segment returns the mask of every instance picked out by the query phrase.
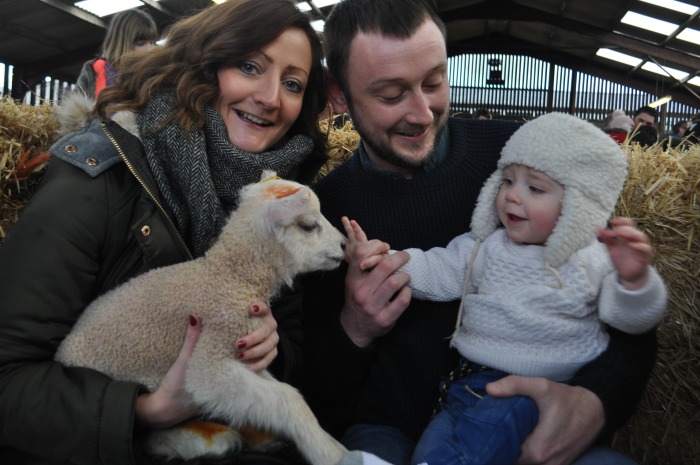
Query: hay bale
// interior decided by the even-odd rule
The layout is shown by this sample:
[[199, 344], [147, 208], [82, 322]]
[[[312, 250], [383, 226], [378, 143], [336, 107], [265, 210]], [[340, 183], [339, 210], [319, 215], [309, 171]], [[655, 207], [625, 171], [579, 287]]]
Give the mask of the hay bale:
[[8, 231], [16, 221], [22, 209], [38, 183], [49, 158], [47, 151], [56, 139], [56, 131], [59, 125], [54, 113], [55, 107], [48, 104], [33, 106], [21, 104], [6, 96], [0, 99], [0, 246]]
[[665, 152], [657, 145], [645, 149], [635, 144], [623, 146], [628, 154], [629, 174], [616, 214], [633, 218], [650, 237], [656, 249], [656, 266], [666, 282], [669, 290], [668, 312], [658, 329], [659, 347], [657, 362], [640, 405], [628, 424], [615, 435], [614, 447], [630, 455], [643, 465], [672, 465], [698, 464], [700, 459], [700, 341], [700, 145], [671, 149]]
[[359, 134], [355, 131], [351, 121], [347, 120], [341, 127], [335, 127], [333, 117], [334, 116], [330, 115], [320, 119], [319, 124], [321, 131], [327, 135], [328, 145], [328, 161], [322, 166], [317, 175], [316, 180], [320, 179], [330, 172], [334, 168], [349, 158], [358, 146], [360, 139]]

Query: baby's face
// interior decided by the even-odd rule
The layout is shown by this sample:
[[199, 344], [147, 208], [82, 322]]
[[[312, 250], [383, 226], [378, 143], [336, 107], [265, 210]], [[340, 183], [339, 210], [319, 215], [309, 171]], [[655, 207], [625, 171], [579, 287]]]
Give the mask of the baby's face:
[[505, 228], [508, 235], [513, 241], [526, 244], [544, 244], [553, 230], [561, 211], [561, 204], [564, 193], [564, 187], [542, 172], [521, 164], [511, 164], [503, 169], [502, 174], [503, 179], [496, 201], [496, 206], [499, 218]]

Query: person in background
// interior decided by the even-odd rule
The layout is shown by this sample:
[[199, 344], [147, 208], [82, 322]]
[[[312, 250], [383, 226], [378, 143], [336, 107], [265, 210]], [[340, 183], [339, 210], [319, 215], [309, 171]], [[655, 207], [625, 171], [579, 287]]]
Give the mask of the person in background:
[[654, 108], [647, 106], [642, 106], [635, 111], [633, 115], [634, 126], [637, 127], [641, 125], [654, 126], [656, 122], [657, 114], [656, 110]]
[[479, 119], [488, 119], [488, 120], [492, 119], [491, 113], [485, 108], [478, 108], [474, 114], [474, 118]]
[[116, 84], [121, 60], [127, 52], [148, 50], [155, 46], [155, 42], [158, 36], [157, 26], [151, 16], [147, 13], [138, 9], [132, 9], [116, 13], [111, 20], [102, 44], [100, 56], [84, 63], [76, 83], [76, 88], [88, 95], [96, 98], [104, 87]]
[[[0, 457], [7, 464], [151, 464], [156, 460], [143, 454], [141, 445], [147, 429], [170, 426], [200, 414], [198, 405], [192, 405], [182, 383], [184, 370], [204, 322], [194, 315], [182, 324], [189, 329], [179, 357], [155, 391], [149, 393], [140, 384], [115, 380], [95, 370], [64, 366], [54, 360], [55, 351], [90, 302], [112, 288], [147, 270], [202, 257], [237, 203], [240, 187], [259, 180], [263, 169], [275, 170], [280, 176], [309, 183], [326, 160], [325, 136], [319, 131], [318, 118], [328, 101], [322, 44], [308, 17], [290, 0], [231, 0], [212, 6], [173, 25], [164, 44], [143, 55], [125, 57], [119, 81], [101, 92], [93, 112], [85, 96], [76, 92], [73, 101], [63, 103], [68, 133], [51, 148], [52, 160], [41, 184], [0, 249], [0, 295]], [[260, 321], [259, 327], [236, 342], [237, 358], [255, 372], [268, 368], [280, 380], [297, 384], [302, 375], [301, 316], [300, 298], [287, 290], [273, 304], [251, 302], [251, 317]]]
[[[497, 170], [482, 188], [472, 220], [471, 231], [455, 238], [444, 248], [401, 250], [411, 257], [401, 270], [409, 275], [414, 298], [435, 301], [462, 300], [457, 328], [451, 342], [461, 355], [459, 365], [441, 391], [440, 409], [423, 434], [412, 459], [412, 464], [513, 465], [520, 454], [520, 446], [538, 421], [537, 405], [528, 397], [496, 398], [488, 395], [484, 385], [512, 373], [566, 382], [581, 367], [604, 352], [608, 342], [605, 324], [632, 334], [647, 332], [658, 324], [666, 309], [666, 289], [660, 276], [651, 264], [653, 252], [648, 237], [628, 218], [615, 218], [605, 227], [614, 210], [628, 173], [625, 153], [594, 125], [563, 113], [548, 113], [522, 125], [505, 144]], [[375, 255], [354, 256], [361, 245], [368, 252], [367, 238], [356, 221], [342, 220], [347, 234], [346, 260], [361, 271], [373, 268], [390, 252], [387, 244], [375, 239]]]
[[635, 125], [633, 119], [626, 114], [623, 110], [615, 110], [608, 116], [606, 125], [603, 129], [607, 134], [621, 145], [626, 140], [630, 131]]
[[648, 147], [653, 145], [659, 142], [659, 133], [655, 126], [649, 125], [641, 124], [634, 128], [628, 138], [630, 144], [635, 143], [639, 144], [642, 147]]
[[672, 127], [672, 131], [660, 135], [659, 137], [662, 142], [664, 149], [671, 147], [678, 147], [681, 143], [686, 134], [690, 127], [690, 122], [688, 121], [682, 120], [675, 123]]
[[[444, 247], [453, 238], [468, 231], [477, 196], [486, 179], [494, 172], [504, 143], [520, 125], [513, 121], [449, 118], [449, 90], [445, 27], [437, 14], [423, 0], [343, 0], [335, 5], [327, 20], [324, 32], [329, 72], [332, 77], [331, 100], [338, 114], [348, 111], [362, 140], [352, 157], [314, 185], [325, 216], [342, 231], [341, 219], [344, 215], [357, 220], [370, 237], [381, 237], [395, 249]], [[307, 366], [303, 393], [325, 427], [350, 449], [368, 451], [396, 465], [409, 464], [417, 442], [431, 418], [438, 396], [438, 384], [457, 364], [458, 354], [448, 346], [459, 308], [458, 302], [431, 302], [411, 297], [407, 275], [395, 272], [407, 261], [401, 254], [392, 255], [368, 272], [345, 267], [335, 272], [312, 275], [305, 280], [304, 344]], [[537, 403], [540, 421], [523, 446], [521, 463], [556, 465], [580, 461], [594, 452], [609, 455], [611, 449], [591, 450], [591, 444], [604, 444], [635, 410], [653, 366], [656, 348], [656, 331], [632, 336], [612, 329], [610, 344], [601, 355], [581, 368], [566, 385], [539, 378], [509, 376], [489, 385], [489, 393], [495, 397], [530, 396]]]

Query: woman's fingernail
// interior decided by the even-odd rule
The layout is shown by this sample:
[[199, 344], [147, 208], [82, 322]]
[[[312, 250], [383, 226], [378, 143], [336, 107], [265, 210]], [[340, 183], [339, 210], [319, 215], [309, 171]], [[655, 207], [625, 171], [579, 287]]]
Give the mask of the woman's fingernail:
[[246, 341], [242, 340], [239, 340], [236, 345], [238, 349], [242, 349], [246, 347]]
[[252, 308], [252, 312], [256, 314], [260, 311], [260, 309], [258, 305], [253, 305]]
[[195, 316], [194, 315], [190, 315], [189, 318], [189, 324], [192, 326], [196, 326], [197, 322], [197, 320]]
[[244, 355], [243, 353], [240, 353], [236, 355], [236, 358], [240, 360], [243, 359]]

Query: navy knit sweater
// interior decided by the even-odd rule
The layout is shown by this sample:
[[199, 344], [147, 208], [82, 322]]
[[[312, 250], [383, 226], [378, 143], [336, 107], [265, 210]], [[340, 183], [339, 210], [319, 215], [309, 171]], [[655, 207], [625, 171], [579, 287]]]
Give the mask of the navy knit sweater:
[[[334, 435], [339, 436], [351, 423], [386, 424], [397, 428], [416, 441], [431, 418], [438, 396], [438, 383], [456, 365], [457, 353], [449, 347], [449, 338], [455, 327], [458, 302], [438, 303], [414, 299], [391, 331], [368, 348], [358, 349], [343, 331], [338, 319], [343, 303], [345, 266], [336, 272], [310, 276], [305, 282], [305, 310], [304, 327], [307, 375], [303, 391], [322, 424]], [[449, 153], [441, 163], [429, 171], [419, 173], [411, 179], [392, 179], [369, 173], [363, 168], [358, 154], [334, 170], [315, 186], [325, 216], [341, 230], [340, 217], [345, 216], [357, 220], [370, 239], [376, 238], [388, 242], [393, 249], [443, 247], [454, 237], [468, 230], [472, 213], [480, 190], [487, 177], [495, 170], [502, 146], [519, 125], [511, 121], [449, 119]], [[652, 333], [642, 336], [613, 335], [611, 346], [601, 358], [584, 367], [573, 381], [595, 392], [603, 401], [607, 418], [607, 428], [617, 428], [628, 418], [638, 401], [654, 360], [656, 336]]]

